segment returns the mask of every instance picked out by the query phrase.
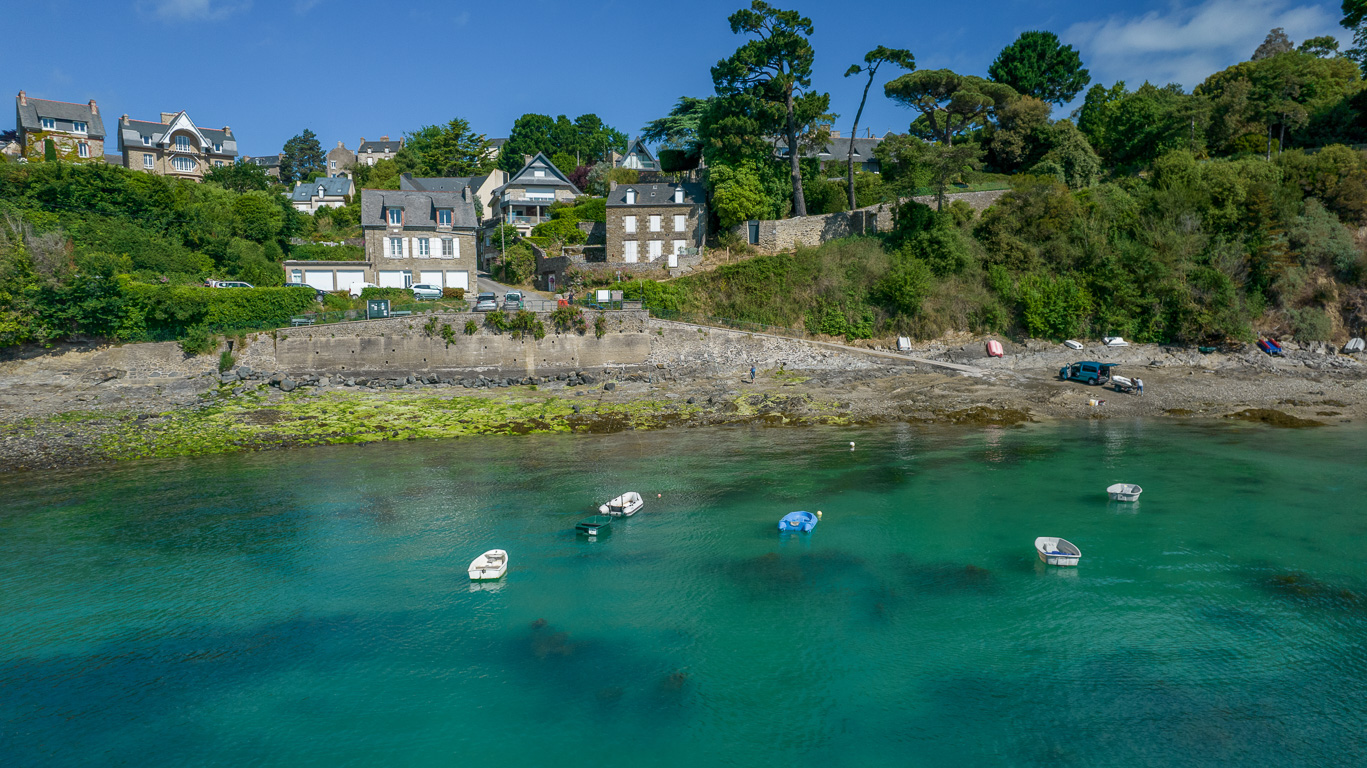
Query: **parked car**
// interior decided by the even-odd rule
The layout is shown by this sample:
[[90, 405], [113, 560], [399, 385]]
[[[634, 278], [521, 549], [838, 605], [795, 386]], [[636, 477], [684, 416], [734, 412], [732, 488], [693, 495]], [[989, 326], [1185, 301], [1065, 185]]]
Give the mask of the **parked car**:
[[1060, 369], [1059, 378], [1065, 381], [1079, 381], [1091, 385], [1102, 384], [1111, 378], [1111, 371], [1118, 364], [1104, 364], [1092, 361], [1075, 362]]
[[503, 307], [506, 309], [519, 309], [524, 297], [521, 292], [517, 291], [512, 291], [505, 294]]
[[222, 288], [252, 288], [255, 287], [248, 283], [240, 281], [216, 281], [213, 287]]
[[352, 298], [358, 298], [365, 288], [379, 287], [373, 283], [367, 282], [354, 282], [350, 285], [349, 294]]
[[315, 296], [318, 301], [322, 301], [327, 294], [328, 293], [305, 283], [293, 282], [287, 282], [283, 287], [294, 288], [306, 288], [315, 292]]
[[496, 294], [492, 293], [479, 293], [476, 298], [474, 311], [481, 312], [495, 311], [498, 307]]
[[434, 300], [441, 299], [443, 295], [443, 290], [441, 286], [430, 284], [416, 284], [411, 286], [412, 291], [416, 300], [423, 300], [427, 299]]

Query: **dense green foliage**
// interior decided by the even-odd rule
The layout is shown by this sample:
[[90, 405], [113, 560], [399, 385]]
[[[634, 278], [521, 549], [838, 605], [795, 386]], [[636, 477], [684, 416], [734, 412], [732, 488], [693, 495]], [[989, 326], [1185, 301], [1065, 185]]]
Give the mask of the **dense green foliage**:
[[543, 153], [550, 159], [559, 154], [576, 158], [575, 162], [567, 167], [556, 163], [560, 170], [567, 173], [580, 164], [592, 164], [605, 158], [612, 151], [625, 152], [627, 141], [625, 134], [605, 124], [597, 115], [591, 113], [578, 116], [572, 121], [564, 114], [553, 119], [544, 114], [524, 114], [516, 120], [507, 141], [502, 147], [497, 163], [498, 167], [512, 174], [524, 167], [524, 157]]
[[326, 175], [325, 155], [315, 134], [306, 128], [302, 133], [294, 136], [286, 141], [282, 149], [279, 169], [281, 182], [287, 186], [297, 182], [309, 181], [321, 175]]
[[1011, 87], [1019, 94], [1060, 105], [1069, 102], [1089, 84], [1090, 76], [1082, 64], [1079, 54], [1071, 45], [1063, 46], [1055, 33], [1044, 31], [1027, 31], [1000, 53], [987, 71], [993, 80]]

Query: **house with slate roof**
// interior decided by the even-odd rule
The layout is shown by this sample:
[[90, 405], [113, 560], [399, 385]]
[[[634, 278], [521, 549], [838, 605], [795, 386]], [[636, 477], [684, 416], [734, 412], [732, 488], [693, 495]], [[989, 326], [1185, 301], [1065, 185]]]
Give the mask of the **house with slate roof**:
[[349, 177], [337, 176], [339, 177], [321, 177], [311, 182], [299, 182], [291, 194], [291, 203], [296, 210], [311, 214], [322, 208], [341, 208], [350, 202], [354, 193], [354, 184]]
[[264, 169], [266, 175], [274, 178], [278, 180], [280, 175], [280, 165], [283, 158], [283, 154], [277, 154], [265, 156], [243, 156], [242, 162], [256, 165]]
[[627, 149], [626, 154], [622, 155], [613, 152], [614, 166], [642, 171], [657, 172], [661, 169], [659, 163], [653, 154], [642, 140], [638, 138], [632, 140]]
[[475, 269], [477, 218], [472, 189], [467, 185], [457, 191], [399, 190], [363, 190], [361, 219], [367, 260], [375, 277], [373, 282], [382, 287], [406, 287], [419, 283], [470, 289]]
[[327, 176], [352, 176], [357, 160], [356, 154], [347, 148], [342, 141], [338, 141], [336, 147], [328, 151], [325, 159]]
[[[854, 138], [842, 137], [839, 131], [832, 131], [829, 141], [819, 147], [810, 147], [804, 150], [804, 157], [818, 159], [822, 164], [834, 161], [843, 164], [847, 161], [851, 143], [855, 146], [854, 159], [856, 171], [881, 173], [881, 164], [874, 155], [874, 150], [883, 139], [895, 134], [889, 133], [882, 137]], [[775, 157], [787, 158], [789, 151], [785, 140], [775, 137]]]
[[508, 175], [506, 171], [496, 169], [486, 175], [471, 177], [414, 177], [408, 173], [401, 174], [399, 181], [400, 190], [425, 191], [459, 191], [469, 186], [476, 203], [476, 217], [482, 222], [491, 216], [494, 190], [507, 183]]
[[21, 89], [16, 98], [16, 119], [17, 141], [21, 155], [35, 161], [45, 159], [49, 145], [57, 158], [70, 161], [104, 162], [105, 130], [96, 101], [92, 99], [85, 104], [80, 104], [31, 98]]
[[524, 166], [505, 183], [492, 191], [491, 215], [485, 222], [490, 231], [500, 223], [512, 223], [524, 237], [538, 224], [549, 220], [549, 207], [557, 201], [570, 203], [583, 194], [542, 152], [533, 157], [528, 157]]
[[238, 156], [236, 139], [230, 128], [225, 126], [221, 129], [201, 128], [194, 123], [185, 111], [174, 113], [161, 113], [159, 122], [132, 120], [125, 114], [119, 120], [119, 138], [124, 167], [155, 174], [200, 181], [211, 168], [233, 164]]
[[701, 184], [691, 183], [618, 184], [613, 182], [606, 201], [606, 237], [605, 256], [608, 263], [651, 263], [663, 260], [662, 266], [678, 267], [677, 257], [694, 253], [705, 244], [706, 232], [705, 196]]
[[404, 140], [401, 136], [398, 141], [392, 141], [387, 135], [381, 137], [380, 141], [368, 141], [362, 136], [356, 154], [356, 163], [371, 166], [380, 160], [393, 159], [404, 144]]

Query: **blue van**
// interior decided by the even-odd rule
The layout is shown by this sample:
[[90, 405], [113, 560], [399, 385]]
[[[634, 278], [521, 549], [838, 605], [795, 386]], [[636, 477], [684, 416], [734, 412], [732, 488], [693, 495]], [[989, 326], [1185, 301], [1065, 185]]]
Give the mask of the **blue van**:
[[1118, 364], [1103, 364], [1092, 361], [1075, 362], [1060, 369], [1059, 374], [1060, 379], [1066, 381], [1077, 381], [1092, 385], [1102, 384], [1110, 378], [1112, 369]]

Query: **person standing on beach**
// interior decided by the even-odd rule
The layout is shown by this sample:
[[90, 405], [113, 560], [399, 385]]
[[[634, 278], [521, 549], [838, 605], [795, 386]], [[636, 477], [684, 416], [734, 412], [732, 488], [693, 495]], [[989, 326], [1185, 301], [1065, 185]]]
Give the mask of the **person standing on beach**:
[[752, 383], [755, 379], [756, 373], [756, 368], [752, 365], [750, 372], [750, 380]]
[[1135, 382], [1137, 387], [1138, 393], [1141, 397], [1143, 395], [1144, 385], [1142, 379], [1136, 378]]

